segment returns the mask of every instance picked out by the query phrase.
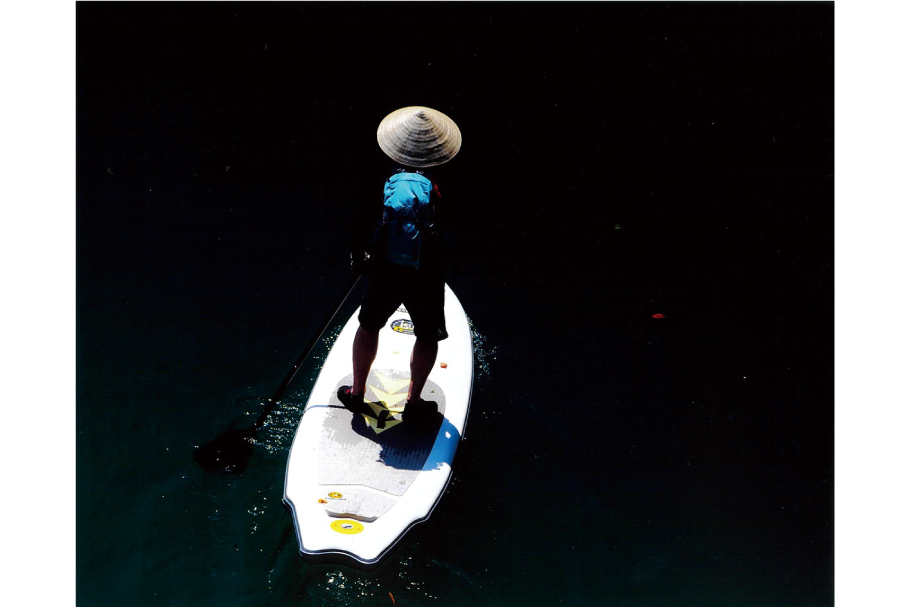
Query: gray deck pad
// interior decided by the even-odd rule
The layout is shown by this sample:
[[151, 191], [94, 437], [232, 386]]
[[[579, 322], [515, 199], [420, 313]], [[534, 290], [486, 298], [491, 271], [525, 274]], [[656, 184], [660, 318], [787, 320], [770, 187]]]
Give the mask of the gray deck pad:
[[409, 373], [398, 370], [372, 370], [367, 382], [366, 400], [376, 403], [380, 402], [393, 413], [383, 430], [377, 431], [361, 413], [355, 414], [344, 408], [335, 395], [339, 386], [352, 384], [352, 376], [348, 375], [339, 381], [333, 390], [325, 416], [318, 449], [319, 485], [360, 485], [398, 496], [402, 495], [425, 466], [441, 425], [445, 408], [445, 397], [440, 387], [429, 380], [422, 394], [423, 399], [436, 401], [438, 413], [426, 421], [397, 423], [407, 394]]
[[396, 500], [378, 493], [355, 489], [345, 490], [344, 494], [336, 493], [330, 493], [325, 500], [325, 511], [329, 516], [336, 517], [353, 518], [371, 523], [387, 511], [395, 504]]

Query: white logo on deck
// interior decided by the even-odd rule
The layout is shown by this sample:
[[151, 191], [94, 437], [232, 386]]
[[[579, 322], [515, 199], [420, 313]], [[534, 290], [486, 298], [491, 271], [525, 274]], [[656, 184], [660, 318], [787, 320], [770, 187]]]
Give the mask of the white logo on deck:
[[390, 326], [392, 330], [396, 331], [396, 332], [410, 335], [414, 335], [414, 325], [411, 321], [404, 319], [399, 319], [392, 322]]

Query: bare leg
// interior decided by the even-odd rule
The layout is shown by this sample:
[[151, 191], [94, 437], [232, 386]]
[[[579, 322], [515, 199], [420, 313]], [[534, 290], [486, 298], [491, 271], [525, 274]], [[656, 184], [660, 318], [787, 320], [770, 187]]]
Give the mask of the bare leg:
[[377, 353], [379, 336], [379, 331], [370, 331], [360, 325], [355, 336], [353, 346], [353, 377], [352, 392], [354, 395], [361, 396], [365, 394], [366, 383], [372, 364], [375, 359]]
[[408, 399], [419, 398], [429, 375], [435, 363], [438, 350], [438, 342], [434, 340], [422, 340], [418, 338], [412, 350], [410, 365], [411, 375], [411, 381], [409, 385], [408, 395]]

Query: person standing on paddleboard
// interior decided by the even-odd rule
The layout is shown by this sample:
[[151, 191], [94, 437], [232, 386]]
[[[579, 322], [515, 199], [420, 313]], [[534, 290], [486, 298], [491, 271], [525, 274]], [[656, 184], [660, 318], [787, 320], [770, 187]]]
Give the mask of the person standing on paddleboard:
[[447, 338], [444, 313], [444, 267], [442, 239], [439, 225], [440, 191], [427, 170], [445, 164], [457, 154], [461, 146], [461, 134], [455, 122], [441, 112], [423, 106], [413, 106], [396, 110], [383, 119], [376, 134], [379, 146], [394, 163], [384, 187], [383, 205], [369, 206], [355, 218], [352, 240], [351, 257], [354, 271], [365, 274], [365, 286], [353, 348], [353, 385], [340, 387], [336, 397], [351, 411], [371, 413], [364, 401], [367, 378], [377, 353], [380, 330], [402, 303], [410, 314], [415, 336], [410, 363], [411, 378], [403, 417], [405, 421], [432, 416], [437, 411], [436, 402], [422, 400], [420, 396], [436, 360], [439, 341]]

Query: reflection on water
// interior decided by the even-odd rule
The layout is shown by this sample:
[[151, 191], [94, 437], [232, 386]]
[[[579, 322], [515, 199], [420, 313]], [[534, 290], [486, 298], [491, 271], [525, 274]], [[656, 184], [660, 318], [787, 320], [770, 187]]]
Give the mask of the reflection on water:
[[475, 373], [475, 380], [482, 378], [491, 378], [491, 372], [490, 364], [492, 360], [496, 360], [496, 355], [499, 347], [487, 344], [487, 337], [481, 334], [469, 316], [468, 321], [471, 333], [474, 349]]

